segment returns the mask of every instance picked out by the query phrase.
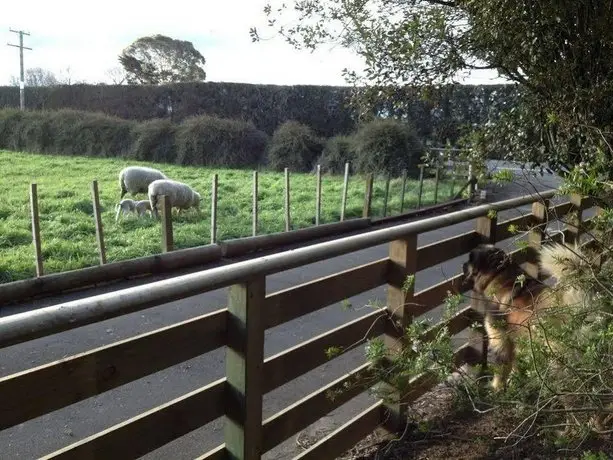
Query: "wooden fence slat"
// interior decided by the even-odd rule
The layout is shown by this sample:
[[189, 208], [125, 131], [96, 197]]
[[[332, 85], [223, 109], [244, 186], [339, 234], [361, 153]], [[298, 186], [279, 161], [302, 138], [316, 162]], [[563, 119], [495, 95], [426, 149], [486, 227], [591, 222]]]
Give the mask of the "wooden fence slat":
[[253, 181], [252, 204], [252, 236], [256, 236], [258, 228], [258, 171], [253, 171]]
[[161, 218], [162, 242], [162, 252], [169, 252], [173, 251], [173, 235], [172, 216], [170, 199], [165, 195], [160, 196]]
[[466, 233], [420, 247], [417, 251], [417, 272], [426, 269], [452, 259], [461, 255], [466, 254], [479, 243], [479, 236], [476, 231], [471, 231]]
[[120, 459], [135, 459], [222, 416], [224, 411], [224, 405], [226, 386], [225, 378], [210, 384], [136, 416], [41, 458], [45, 460], [54, 459], [68, 460], [99, 459], [115, 458]]
[[285, 189], [285, 232], [289, 232], [291, 228], [290, 202], [290, 182], [289, 169], [285, 167], [284, 171]]
[[516, 227], [519, 232], [523, 232], [527, 230], [532, 220], [532, 216], [530, 214], [526, 214], [515, 218], [509, 219], [505, 221], [498, 223], [495, 232], [497, 236], [497, 241], [501, 242], [509, 238], [517, 235], [509, 230], [510, 227]]
[[371, 210], [373, 190], [373, 185], [374, 177], [372, 173], [371, 173], [366, 176], [365, 190], [363, 210], [362, 217], [367, 218], [371, 217]]
[[43, 275], [43, 262], [41, 244], [39, 214], [37, 190], [37, 183], [30, 183], [30, 202], [31, 214], [32, 232], [35, 260], [36, 276], [39, 277]]
[[405, 193], [406, 189], [407, 177], [407, 170], [403, 168], [402, 175], [402, 182], [401, 197], [400, 214], [402, 214], [404, 210]]
[[99, 195], [98, 184], [97, 180], [93, 180], [91, 187], [92, 197], [94, 218], [96, 233], [96, 237], [99, 255], [100, 265], [106, 264], [106, 254], [104, 240], [103, 227], [101, 217], [101, 213]]
[[375, 288], [385, 283], [389, 260], [386, 258], [325, 277], [284, 290], [276, 292], [267, 296], [264, 309], [264, 324], [267, 329], [300, 317], [335, 303]]
[[264, 393], [268, 393], [278, 387], [329, 361], [326, 350], [331, 347], [339, 347], [344, 350], [350, 347], [357, 346], [370, 338], [376, 337], [383, 334], [386, 315], [384, 311], [374, 311], [366, 315], [313, 338], [268, 358], [264, 362], [264, 373], [266, 377], [264, 384]]
[[414, 316], [419, 316], [442, 304], [446, 298], [449, 291], [453, 294], [466, 292], [461, 290], [461, 285], [464, 278], [464, 274], [458, 274], [448, 279], [428, 288], [414, 294], [414, 304], [412, 307], [412, 312]]
[[382, 401], [378, 401], [367, 409], [312, 446], [307, 450], [295, 457], [294, 460], [311, 460], [334, 459], [351, 448], [370, 433], [375, 430], [382, 420], [382, 409], [383, 405]]
[[315, 225], [320, 225], [321, 213], [321, 199], [322, 187], [321, 170], [321, 166], [319, 163], [316, 167], [316, 198], [315, 221]]
[[217, 220], [218, 198], [218, 174], [214, 174], [212, 180], [211, 206], [211, 222], [210, 235], [211, 239], [210, 243], [214, 245], [217, 241]]
[[419, 165], [419, 179], [418, 190], [417, 205], [417, 209], [421, 208], [422, 204], [423, 183], [424, 181], [424, 170], [425, 166], [422, 164], [423, 165]]
[[204, 454], [196, 458], [195, 460], [226, 460], [227, 456], [227, 452], [225, 448], [225, 444], [222, 444], [213, 449], [210, 450]]
[[[340, 406], [361, 393], [374, 383], [371, 379], [372, 375], [370, 369], [371, 363], [366, 363], [339, 378], [273, 415], [264, 421], [264, 450], [268, 451]], [[329, 397], [332, 391], [335, 397]]]
[[348, 189], [349, 169], [350, 164], [346, 161], [345, 165], [342, 196], [341, 202], [341, 206], [340, 221], [344, 221], [345, 217], [347, 198]]
[[385, 188], [384, 202], [383, 211], [383, 217], [387, 217], [388, 204], [390, 185], [391, 179], [391, 175], [389, 172], [386, 177]]
[[224, 309], [105, 346], [11, 375], [0, 379], [0, 431], [7, 428], [117, 387], [220, 347], [226, 344], [226, 325], [227, 311]]
[[226, 350], [226, 374], [228, 390], [226, 396], [226, 413], [224, 431], [225, 445], [229, 457], [239, 460], [259, 460], [262, 454], [262, 398], [264, 391], [263, 357], [264, 353], [264, 331], [262, 310], [265, 298], [265, 277], [262, 276], [230, 287], [228, 298], [228, 340]]
[[435, 179], [434, 198], [434, 204], [436, 205], [438, 202], [439, 182], [440, 180], [440, 169], [438, 166], [435, 170]]

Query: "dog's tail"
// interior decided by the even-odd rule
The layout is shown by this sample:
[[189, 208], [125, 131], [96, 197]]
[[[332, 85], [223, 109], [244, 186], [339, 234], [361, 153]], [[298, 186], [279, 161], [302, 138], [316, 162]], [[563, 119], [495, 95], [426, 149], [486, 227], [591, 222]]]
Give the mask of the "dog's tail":
[[556, 287], [562, 290], [563, 298], [563, 303], [567, 305], [583, 303], [585, 300], [585, 294], [581, 288], [577, 286], [577, 282], [573, 278], [579, 269], [586, 268], [590, 265], [586, 256], [576, 244], [572, 247], [557, 243], [542, 246], [539, 251], [540, 265], [542, 271], [552, 276], [556, 279]]

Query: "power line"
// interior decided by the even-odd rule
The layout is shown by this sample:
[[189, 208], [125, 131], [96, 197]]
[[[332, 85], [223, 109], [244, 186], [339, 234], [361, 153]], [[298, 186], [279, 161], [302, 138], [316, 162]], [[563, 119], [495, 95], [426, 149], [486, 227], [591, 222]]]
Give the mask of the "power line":
[[10, 32], [14, 33], [19, 34], [19, 45], [8, 43], [6, 44], [9, 46], [15, 47], [20, 49], [20, 109], [23, 110], [25, 109], [25, 98], [24, 91], [25, 87], [24, 72], [24, 60], [23, 49], [32, 50], [32, 48], [24, 46], [23, 41], [23, 36], [25, 35], [29, 36], [31, 34], [22, 30], [17, 30], [9, 29]]

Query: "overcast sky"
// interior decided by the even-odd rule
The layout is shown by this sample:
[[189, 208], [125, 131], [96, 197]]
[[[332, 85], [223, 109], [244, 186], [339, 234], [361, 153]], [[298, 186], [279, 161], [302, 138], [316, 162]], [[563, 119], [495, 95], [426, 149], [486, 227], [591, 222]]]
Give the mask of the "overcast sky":
[[[313, 53], [295, 50], [279, 37], [253, 44], [248, 33], [250, 27], [257, 26], [263, 35], [271, 35], [271, 30], [266, 28], [262, 9], [266, 0], [208, 0], [200, 1], [174, 0], [166, 3], [137, 0], [108, 0], [96, 3], [71, 0], [32, 0], [24, 2], [6, 0], [3, 4], [0, 21], [0, 84], [8, 84], [11, 76], [19, 76], [19, 49], [6, 46], [7, 42], [18, 44], [19, 36], [9, 32], [9, 28], [26, 30], [32, 35], [24, 37], [24, 44], [34, 49], [25, 53], [25, 67], [42, 67], [60, 75], [70, 66], [73, 79], [95, 83], [109, 80], [106, 71], [118, 65], [117, 57], [121, 50], [143, 35], [163, 34], [174, 38], [191, 41], [206, 59], [207, 80], [245, 83], [339, 85], [345, 84], [341, 72], [344, 67], [361, 69], [359, 58], [346, 49], [327, 47]], [[482, 72], [467, 79], [465, 83], [496, 83], [496, 73]]]

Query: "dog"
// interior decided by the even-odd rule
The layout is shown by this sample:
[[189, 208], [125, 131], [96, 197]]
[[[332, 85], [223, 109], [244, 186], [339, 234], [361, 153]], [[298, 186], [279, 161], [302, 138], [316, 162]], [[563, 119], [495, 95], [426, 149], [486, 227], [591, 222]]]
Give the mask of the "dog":
[[559, 244], [544, 246], [539, 251], [540, 266], [542, 271], [550, 274], [557, 279], [556, 285], [548, 286], [541, 281], [530, 276], [502, 250], [493, 245], [483, 244], [470, 251], [468, 261], [463, 264], [464, 288], [472, 291], [483, 305], [484, 323], [489, 343], [499, 367], [494, 373], [491, 385], [496, 391], [505, 389], [515, 361], [515, 342], [518, 334], [527, 332], [537, 314], [553, 307], [577, 305], [584, 300], [584, 294], [579, 289], [560, 286], [560, 280], [564, 278], [566, 272], [584, 260], [577, 248], [573, 249]]

